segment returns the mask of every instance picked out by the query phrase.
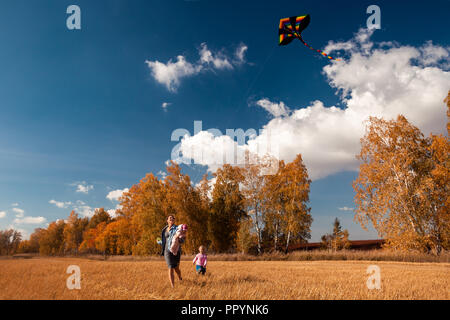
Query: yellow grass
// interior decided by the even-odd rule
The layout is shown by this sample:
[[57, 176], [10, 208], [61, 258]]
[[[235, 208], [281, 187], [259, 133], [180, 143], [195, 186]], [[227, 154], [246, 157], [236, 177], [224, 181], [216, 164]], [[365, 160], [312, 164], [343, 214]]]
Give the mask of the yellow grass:
[[[176, 279], [174, 289], [170, 289], [166, 265], [163, 260], [143, 261], [97, 261], [75, 258], [35, 258], [24, 260], [5, 259], [0, 261], [0, 299], [195, 299], [253, 299], [273, 300], [284, 299], [288, 300], [305, 299], [450, 299], [450, 263], [423, 263], [360, 261], [210, 261], [207, 270], [207, 275], [203, 277], [196, 274], [190, 261], [181, 261], [182, 283]], [[381, 270], [381, 290], [369, 290], [366, 285], [368, 276], [366, 272], [368, 265], [377, 264]], [[78, 265], [81, 270], [81, 290], [69, 290], [66, 286], [66, 280], [70, 275], [65, 272], [69, 265]]]

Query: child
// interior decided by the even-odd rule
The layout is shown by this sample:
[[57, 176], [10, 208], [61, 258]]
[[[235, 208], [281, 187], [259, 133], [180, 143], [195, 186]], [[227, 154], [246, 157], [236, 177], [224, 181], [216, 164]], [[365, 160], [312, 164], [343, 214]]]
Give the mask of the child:
[[170, 246], [170, 250], [173, 255], [177, 255], [180, 245], [180, 239], [185, 237], [186, 235], [187, 229], [188, 229], [186, 224], [183, 224], [179, 225], [175, 234], [172, 240], [172, 242]]
[[200, 253], [197, 254], [193, 261], [193, 264], [197, 263], [196, 264], [196, 270], [197, 274], [201, 274], [204, 275], [206, 271], [207, 257], [207, 256], [205, 253], [205, 248], [203, 245], [199, 247], [199, 249]]

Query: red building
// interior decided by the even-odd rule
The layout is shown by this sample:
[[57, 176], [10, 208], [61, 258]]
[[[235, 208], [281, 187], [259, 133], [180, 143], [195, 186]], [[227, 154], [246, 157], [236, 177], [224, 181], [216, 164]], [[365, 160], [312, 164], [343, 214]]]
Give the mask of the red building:
[[[386, 241], [383, 239], [378, 239], [374, 240], [350, 240], [350, 247], [349, 249], [359, 250], [363, 250], [380, 249], [382, 245]], [[321, 243], [319, 242], [314, 242], [316, 243], [311, 243], [301, 244], [289, 246], [289, 251], [302, 250], [313, 250], [320, 249], [321, 247]]]

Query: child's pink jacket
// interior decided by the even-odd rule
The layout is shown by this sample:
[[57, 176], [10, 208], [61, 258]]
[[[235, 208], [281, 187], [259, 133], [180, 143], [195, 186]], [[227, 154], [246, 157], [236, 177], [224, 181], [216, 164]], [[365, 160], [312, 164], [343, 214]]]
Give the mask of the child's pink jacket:
[[208, 255], [199, 253], [200, 254], [197, 254], [193, 261], [193, 263], [197, 263], [195, 264], [203, 267], [206, 267], [207, 261], [207, 256]]

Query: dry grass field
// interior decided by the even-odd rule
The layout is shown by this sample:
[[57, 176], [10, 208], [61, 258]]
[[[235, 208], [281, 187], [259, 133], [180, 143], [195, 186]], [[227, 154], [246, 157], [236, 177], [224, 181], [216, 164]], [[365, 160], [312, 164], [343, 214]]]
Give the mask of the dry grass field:
[[[0, 260], [0, 299], [191, 299], [195, 300], [208, 299], [224, 299], [228, 300], [243, 299], [267, 300], [332, 299], [450, 299], [450, 263], [422, 263], [367, 261], [210, 261], [206, 276], [197, 276], [190, 261], [181, 261], [181, 267], [183, 278], [181, 282], [176, 279], [175, 288], [171, 289], [168, 281], [167, 268], [163, 260], [135, 261], [99, 261], [77, 258], [38, 258], [29, 259], [8, 259]], [[65, 282], [69, 276], [66, 272], [68, 265], [78, 265], [81, 270], [81, 290], [68, 290]], [[381, 289], [368, 290], [366, 283], [369, 276], [366, 272], [368, 265], [377, 264], [381, 270]]]

